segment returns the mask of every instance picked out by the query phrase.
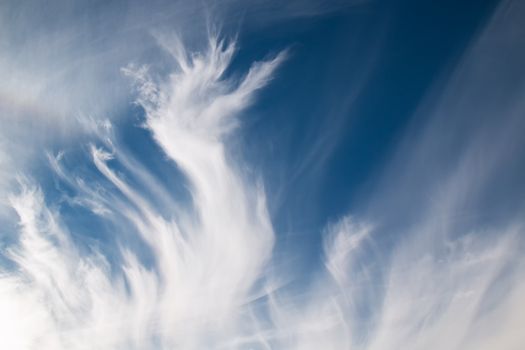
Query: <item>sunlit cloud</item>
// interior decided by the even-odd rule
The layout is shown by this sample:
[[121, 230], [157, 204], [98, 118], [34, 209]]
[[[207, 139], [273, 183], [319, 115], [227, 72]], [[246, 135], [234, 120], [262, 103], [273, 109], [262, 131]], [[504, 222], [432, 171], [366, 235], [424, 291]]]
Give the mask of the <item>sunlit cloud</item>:
[[[67, 93], [73, 82], [58, 77], [57, 90], [48, 93], [56, 67], [44, 59], [43, 68], [18, 66], [16, 53], [35, 47], [31, 42], [27, 48], [8, 45], [12, 52], [0, 61], [0, 73], [16, 66], [0, 93], [1, 110], [15, 113], [3, 117], [7, 142], [0, 142], [0, 188], [5, 226], [0, 247], [0, 349], [361, 349], [366, 350], [407, 349], [519, 349], [525, 340], [520, 327], [525, 321], [525, 263], [523, 253], [524, 222], [517, 210], [494, 221], [479, 217], [488, 212], [482, 199], [500, 184], [498, 174], [521, 166], [515, 151], [522, 152], [523, 106], [508, 73], [504, 77], [480, 74], [502, 58], [484, 55], [517, 28], [504, 3], [471, 45], [440, 95], [430, 94], [415, 115], [416, 138], [410, 130], [395, 151], [372, 192], [363, 201], [363, 209], [329, 220], [320, 234], [319, 265], [293, 289], [288, 281], [301, 280], [275, 262], [278, 234], [270, 214], [264, 178], [244, 170], [249, 161], [235, 154], [231, 144], [242, 130], [242, 124], [263, 89], [271, 90], [273, 81], [294, 59], [293, 49], [271, 53], [239, 70], [234, 64], [240, 42], [208, 28], [205, 40], [189, 44], [187, 31], [152, 31], [150, 44], [121, 51], [118, 57], [131, 56], [125, 63], [109, 54], [94, 57], [93, 71], [81, 71], [87, 85]], [[311, 1], [303, 8], [293, 1], [284, 15], [295, 18], [323, 14], [344, 7], [337, 1], [330, 6]], [[123, 141], [121, 128], [137, 129], [153, 150], [151, 156]], [[68, 64], [79, 58], [76, 45], [69, 50], [59, 42], [75, 39], [57, 31], [50, 42]], [[138, 121], [114, 115], [128, 101], [142, 114]], [[91, 95], [102, 101], [97, 112], [73, 114], [73, 108], [88, 109], [84, 95]], [[133, 60], [147, 48], [162, 51], [163, 61]], [[67, 130], [62, 138], [54, 131], [41, 139], [31, 124]], [[99, 91], [98, 84], [109, 70], [120, 78]], [[494, 88], [504, 92], [483, 105], [481, 98]], [[525, 51], [511, 43], [501, 49], [522, 56]], [[149, 156], [159, 158], [164, 172], [149, 166]], [[514, 60], [501, 71], [524, 72]], [[42, 159], [46, 164], [33, 173], [27, 169]], [[195, 9], [181, 5], [181, 18]], [[111, 69], [95, 68], [109, 60]], [[457, 152], [451, 155], [445, 141]], [[312, 152], [307, 162], [316, 162]]]

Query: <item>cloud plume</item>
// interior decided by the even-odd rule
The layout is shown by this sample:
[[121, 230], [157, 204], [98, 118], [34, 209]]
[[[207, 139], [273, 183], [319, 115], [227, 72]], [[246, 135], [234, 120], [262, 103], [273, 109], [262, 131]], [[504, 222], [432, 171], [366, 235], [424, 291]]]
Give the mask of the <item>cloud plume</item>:
[[112, 144], [110, 136], [102, 138], [102, 145], [89, 147], [93, 163], [109, 187], [103, 192], [91, 188], [78, 178], [73, 183], [60, 165], [61, 156], [49, 158], [57, 175], [74, 187], [78, 197], [76, 202], [111, 220], [122, 220], [131, 226], [155, 258], [151, 267], [146, 267], [129, 248], [121, 244], [122, 268], [113, 273], [100, 251], [85, 255], [76, 249], [60, 219], [60, 213], [47, 208], [43, 193], [36, 185], [24, 182], [20, 184], [20, 193], [11, 197], [11, 205], [19, 218], [20, 236], [18, 245], [6, 255], [15, 264], [14, 271], [4, 271], [1, 281], [4, 302], [31, 306], [32, 311], [12, 331], [9, 324], [18, 308], [11, 307], [2, 313], [4, 327], [11, 336], [2, 340], [9, 348], [31, 348], [37, 345], [43, 348], [142, 348], [200, 348], [223, 342], [235, 336], [248, 316], [246, 305], [270, 255], [273, 243], [273, 232], [266, 209], [262, 188], [241, 178], [230, 164], [224, 148], [223, 137], [235, 127], [238, 115], [251, 102], [254, 93], [265, 85], [283, 58], [283, 52], [271, 60], [254, 63], [245, 76], [238, 81], [225, 78], [224, 73], [230, 62], [235, 49], [234, 42], [226, 43], [212, 37], [205, 51], [191, 56], [181, 47], [174, 48], [179, 69], [163, 82], [151, 82], [142, 69], [125, 71], [135, 78], [139, 87], [139, 102], [146, 111], [145, 124], [166, 155], [184, 172], [191, 194], [192, 208], [180, 213], [173, 207], [171, 219], [161, 217], [140, 191], [135, 190], [112, 169], [108, 162], [118, 159], [120, 153]]

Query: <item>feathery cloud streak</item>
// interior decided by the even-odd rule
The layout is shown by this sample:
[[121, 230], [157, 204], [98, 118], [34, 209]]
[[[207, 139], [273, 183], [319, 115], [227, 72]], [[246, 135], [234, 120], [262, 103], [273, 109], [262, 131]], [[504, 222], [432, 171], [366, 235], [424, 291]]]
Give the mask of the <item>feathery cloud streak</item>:
[[[40, 188], [39, 184], [20, 175], [19, 189], [8, 198], [18, 222], [17, 240], [4, 250], [0, 278], [0, 346], [12, 349], [321, 349], [491, 349], [498, 347], [517, 350], [524, 340], [518, 329], [522, 322], [525, 272], [520, 247], [524, 221], [516, 219], [499, 226], [462, 231], [455, 224], [453, 214], [473, 192], [482, 192], [493, 172], [503, 151], [495, 147], [474, 187], [463, 190], [486, 130], [478, 127], [462, 153], [457, 167], [452, 166], [439, 174], [447, 179], [444, 185], [431, 183], [425, 193], [438, 200], [427, 202], [389, 253], [377, 245], [377, 225], [348, 215], [325, 228], [324, 256], [325, 268], [315, 276], [305, 295], [297, 295], [273, 282], [283, 277], [270, 272], [274, 233], [266, 207], [264, 189], [256, 180], [245, 177], [228, 154], [227, 140], [238, 126], [239, 118], [253, 100], [257, 91], [269, 82], [286, 56], [284, 52], [264, 61], [254, 63], [243, 77], [235, 80], [228, 72], [235, 50], [235, 42], [225, 42], [212, 36], [202, 52], [191, 52], [177, 39], [164, 44], [178, 67], [164, 79], [151, 78], [146, 67], [128, 67], [122, 71], [136, 80], [139, 104], [145, 112], [144, 125], [173, 168], [181, 171], [191, 197], [189, 203], [181, 201], [174, 192], [163, 193], [165, 186], [118, 141], [111, 123], [92, 120], [85, 150], [96, 173], [82, 174], [68, 164], [63, 153], [47, 155], [60, 189], [69, 188], [61, 199], [92, 212], [117, 242], [117, 252], [90, 243], [86, 248], [75, 236], [80, 225], [69, 225], [65, 208], [48, 198], [53, 189]], [[434, 154], [423, 146], [436, 140], [431, 131], [419, 144], [425, 156]], [[522, 124], [505, 114], [501, 129]], [[160, 202], [168, 208], [159, 209]]]
[[[2, 328], [10, 336], [2, 341], [10, 348], [30, 348], [37, 345], [43, 348], [145, 348], [159, 346], [163, 348], [201, 348], [229, 339], [238, 332], [241, 319], [247, 317], [244, 305], [270, 254], [273, 242], [273, 234], [261, 190], [241, 179], [229, 164], [224, 151], [223, 138], [235, 125], [237, 115], [251, 102], [254, 92], [264, 86], [284, 56], [283, 52], [271, 60], [255, 63], [240, 82], [231, 81], [223, 77], [234, 52], [234, 43], [225, 43], [212, 37], [206, 52], [190, 57], [181, 46], [175, 48], [180, 69], [159, 85], [149, 80], [142, 70], [126, 72], [138, 79], [140, 94], [139, 101], [146, 111], [146, 125], [163, 150], [181, 169], [188, 179], [195, 211], [177, 214], [183, 219], [177, 222], [160, 217], [142, 194], [130, 187], [107, 163], [114, 157], [110, 139], [105, 139], [107, 147], [90, 146], [93, 164], [123, 198], [116, 200], [113, 196], [100, 193], [77, 179], [73, 184], [84, 203], [97, 203], [106, 209], [94, 211], [97, 215], [111, 216], [116, 209], [133, 226], [155, 258], [154, 269], [145, 268], [130, 250], [122, 246], [123, 268], [114, 276], [110, 273], [108, 264], [101, 255], [85, 256], [79, 253], [60, 222], [60, 213], [51, 211], [46, 205], [42, 193], [35, 185], [21, 182], [21, 192], [11, 198], [11, 204], [20, 219], [20, 243], [7, 254], [16, 265], [16, 269], [2, 276], [2, 300], [15, 306], [4, 310]], [[31, 305], [27, 319], [16, 318], [17, 305]], [[57, 175], [67, 178], [57, 159], [52, 159]], [[20, 321], [12, 324], [13, 317]]]

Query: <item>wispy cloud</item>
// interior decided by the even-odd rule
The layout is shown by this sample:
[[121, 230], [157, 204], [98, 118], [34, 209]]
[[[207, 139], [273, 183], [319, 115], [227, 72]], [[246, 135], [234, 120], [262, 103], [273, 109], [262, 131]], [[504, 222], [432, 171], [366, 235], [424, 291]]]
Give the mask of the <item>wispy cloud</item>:
[[[143, 127], [188, 190], [189, 201], [170, 189], [120, 141], [114, 129], [115, 121], [98, 115], [82, 119], [81, 162], [88, 170], [67, 162], [67, 151], [44, 152], [55, 181], [53, 189], [40, 185], [38, 179], [12, 171], [14, 162], [0, 153], [0, 166], [9, 161], [9, 179], [18, 179], [6, 201], [17, 225], [11, 243], [2, 249], [0, 272], [0, 348], [13, 349], [367, 349], [518, 349], [523, 343], [525, 268], [522, 251], [524, 227], [519, 208], [495, 224], [481, 219], [468, 220], [464, 217], [485, 212], [476, 202], [498, 184], [497, 173], [520, 166], [508, 150], [522, 149], [521, 86], [509, 85], [509, 76], [479, 74], [501, 57], [481, 55], [515, 29], [510, 20], [506, 1], [465, 57], [432, 114], [420, 124], [421, 137], [403, 142], [368, 204], [369, 212], [361, 217], [349, 214], [327, 225], [324, 231], [323, 267], [314, 273], [300, 293], [275, 281], [290, 279], [275, 269], [272, 258], [275, 236], [261, 182], [242, 173], [242, 165], [232, 159], [228, 143], [260, 89], [268, 85], [288, 56], [286, 51], [252, 64], [242, 76], [230, 73], [237, 43], [211, 34], [204, 45], [192, 51], [179, 37], [156, 35], [174, 69], [168, 74], [151, 74], [147, 65], [130, 65], [121, 70], [136, 83], [136, 103], [144, 110]], [[83, 244], [76, 231], [84, 229], [98, 230], [116, 242], [116, 247]], [[70, 206], [86, 210], [101, 225], [86, 228], [71, 218]], [[473, 103], [486, 94], [496, 98], [482, 108]], [[512, 43], [501, 47], [522, 57], [523, 50]], [[501, 70], [523, 73], [516, 61]], [[495, 87], [506, 92], [496, 96], [486, 92]], [[441, 148], [444, 134], [452, 146]], [[444, 133], [446, 126], [455, 125], [454, 132]], [[431, 167], [427, 170], [428, 158], [439, 164]], [[524, 76], [511, 76], [521, 84]]]
[[146, 112], [146, 125], [169, 158], [175, 162], [187, 176], [194, 206], [180, 213], [173, 213], [180, 221], [164, 218], [157, 214], [146, 198], [117, 174], [108, 163], [114, 158], [111, 139], [103, 136], [105, 146], [91, 146], [90, 151], [94, 166], [115, 189], [108, 187], [103, 192], [80, 180], [70, 180], [60, 165], [61, 156], [50, 158], [52, 167], [58, 176], [74, 187], [79, 198], [77, 202], [103, 217], [111, 216], [115, 210], [122, 217], [108, 220], [123, 220], [133, 227], [155, 258], [153, 267], [146, 267], [129, 248], [121, 244], [122, 266], [113, 276], [109, 265], [100, 253], [85, 255], [77, 250], [60, 218], [60, 214], [48, 208], [41, 190], [33, 184], [20, 183], [21, 192], [11, 198], [11, 205], [19, 217], [20, 235], [19, 244], [7, 254], [15, 265], [13, 272], [6, 270], [1, 280], [3, 295], [1, 300], [30, 305], [32, 312], [18, 324], [9, 326], [17, 309], [10, 308], [3, 312], [3, 328], [12, 336], [3, 340], [5, 345], [16, 348], [39, 346], [43, 348], [119, 348], [171, 347], [199, 348], [226, 341], [240, 332], [248, 311], [245, 305], [269, 258], [273, 243], [273, 233], [261, 189], [239, 176], [225, 154], [223, 138], [235, 126], [237, 115], [250, 103], [254, 93], [266, 84], [275, 69], [284, 58], [282, 53], [270, 60], [254, 63], [245, 76], [237, 82], [223, 76], [234, 52], [234, 43], [224, 43], [212, 37], [205, 52], [191, 56], [181, 47], [175, 49], [180, 69], [164, 82], [154, 83], [145, 76], [143, 70], [125, 70], [137, 79], [139, 86], [139, 100]]

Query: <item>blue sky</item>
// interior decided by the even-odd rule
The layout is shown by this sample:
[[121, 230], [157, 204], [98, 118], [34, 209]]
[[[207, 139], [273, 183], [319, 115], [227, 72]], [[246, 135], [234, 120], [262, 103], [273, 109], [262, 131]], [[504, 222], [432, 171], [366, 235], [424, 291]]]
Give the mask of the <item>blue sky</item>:
[[5, 2], [0, 7], [0, 213], [0, 348], [22, 349], [520, 349], [525, 341], [521, 331], [525, 313], [524, 208], [525, 181], [525, 80], [524, 5], [518, 1], [288, 1], [116, 1]]

